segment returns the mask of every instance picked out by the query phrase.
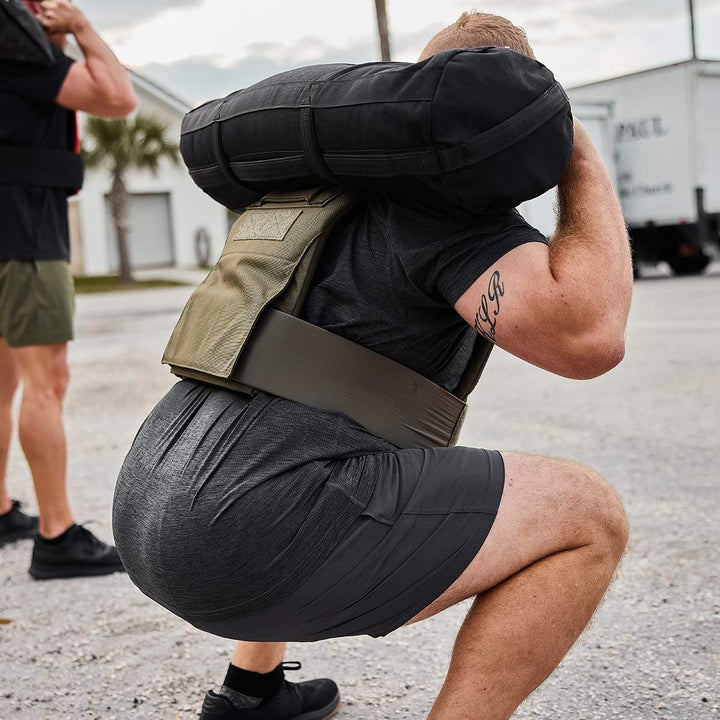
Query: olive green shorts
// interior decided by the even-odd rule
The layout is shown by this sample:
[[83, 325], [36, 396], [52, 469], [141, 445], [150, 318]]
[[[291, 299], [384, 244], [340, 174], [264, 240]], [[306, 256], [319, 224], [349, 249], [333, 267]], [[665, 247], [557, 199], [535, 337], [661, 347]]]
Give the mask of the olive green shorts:
[[11, 347], [19, 347], [68, 341], [73, 338], [74, 293], [73, 282], [68, 263], [64, 261], [9, 260], [0, 262], [0, 334]]

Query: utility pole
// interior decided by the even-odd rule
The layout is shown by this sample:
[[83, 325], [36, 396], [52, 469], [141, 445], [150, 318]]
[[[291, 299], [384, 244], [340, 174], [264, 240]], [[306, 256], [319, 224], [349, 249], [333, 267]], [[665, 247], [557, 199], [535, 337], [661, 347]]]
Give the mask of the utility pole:
[[695, 19], [694, 6], [694, 0], [688, 0], [689, 4], [690, 23], [691, 35], [692, 59], [697, 60], [696, 33]]
[[390, 61], [391, 59], [389, 35], [386, 6], [386, 0], [375, 0], [378, 28], [380, 40], [381, 57], [382, 61]]

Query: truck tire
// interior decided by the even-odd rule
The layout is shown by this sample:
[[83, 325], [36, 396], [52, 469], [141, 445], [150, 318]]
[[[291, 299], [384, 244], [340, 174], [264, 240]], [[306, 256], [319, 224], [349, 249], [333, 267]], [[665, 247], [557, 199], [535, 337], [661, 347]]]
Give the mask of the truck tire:
[[667, 261], [675, 275], [692, 275], [702, 273], [708, 265], [711, 258], [700, 250], [698, 250], [697, 254], [684, 256], [678, 254], [667, 259]]

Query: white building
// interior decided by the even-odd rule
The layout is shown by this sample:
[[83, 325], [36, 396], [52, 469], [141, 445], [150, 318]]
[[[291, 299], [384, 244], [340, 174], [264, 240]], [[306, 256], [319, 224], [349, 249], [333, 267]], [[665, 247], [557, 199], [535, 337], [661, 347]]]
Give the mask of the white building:
[[[128, 171], [127, 184], [131, 197], [130, 220], [130, 258], [133, 269], [172, 267], [197, 267], [202, 256], [198, 248], [198, 233], [204, 230], [210, 246], [206, 256], [212, 264], [218, 258], [225, 240], [228, 224], [226, 210], [202, 192], [192, 181], [182, 160], [178, 166], [164, 159], [156, 176], [148, 171]], [[114, 227], [106, 199], [111, 185], [111, 175], [106, 170], [86, 170], [84, 188], [77, 197], [70, 200], [70, 219], [73, 271], [77, 274], [99, 275], [118, 271]], [[138, 99], [137, 113], [151, 114], [168, 125], [168, 137], [179, 144], [182, 117], [191, 109], [189, 105], [131, 70], [130, 74]], [[81, 114], [79, 120], [81, 136], [86, 118]], [[67, 53], [77, 56], [72, 48]]]

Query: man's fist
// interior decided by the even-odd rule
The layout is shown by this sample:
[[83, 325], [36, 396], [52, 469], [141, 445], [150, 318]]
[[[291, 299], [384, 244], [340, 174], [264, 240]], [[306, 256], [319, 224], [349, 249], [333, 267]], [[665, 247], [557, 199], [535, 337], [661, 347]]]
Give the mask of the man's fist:
[[44, 27], [48, 34], [53, 35], [71, 33], [75, 33], [86, 21], [82, 13], [77, 7], [73, 6], [69, 0], [42, 0], [41, 4], [41, 12], [38, 19]]

